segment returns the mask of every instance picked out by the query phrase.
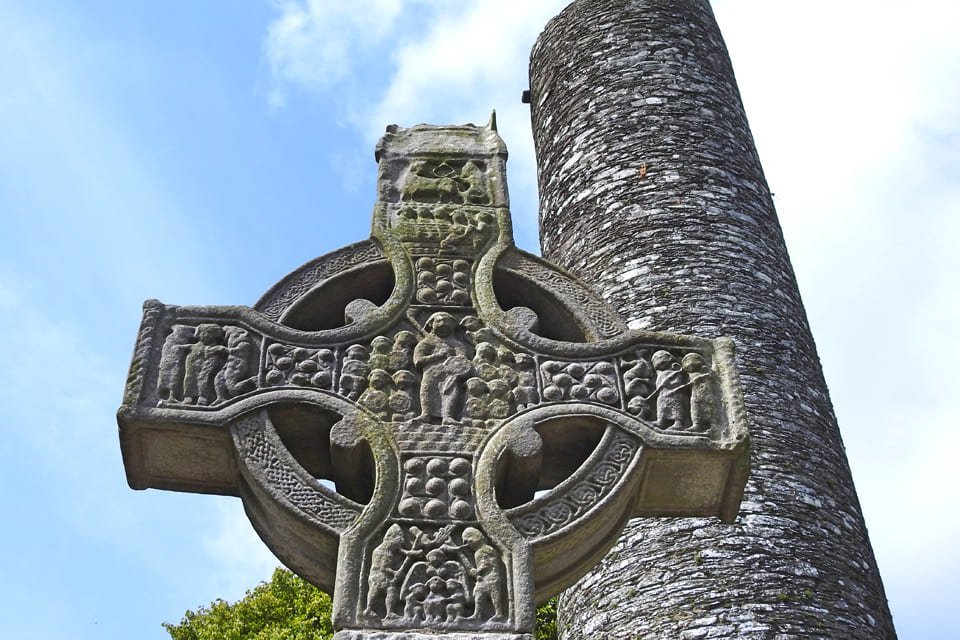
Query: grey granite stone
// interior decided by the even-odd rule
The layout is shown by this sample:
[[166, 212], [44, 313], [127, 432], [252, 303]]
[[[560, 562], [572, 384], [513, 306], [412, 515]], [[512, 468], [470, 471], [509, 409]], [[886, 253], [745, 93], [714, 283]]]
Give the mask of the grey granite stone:
[[506, 148], [492, 126], [389, 128], [377, 148], [379, 177], [371, 240], [319, 258], [284, 278], [254, 307], [180, 307], [147, 301], [119, 421], [122, 452], [130, 486], [238, 495], [260, 537], [289, 568], [334, 595], [333, 620], [338, 639], [416, 640], [433, 637], [523, 640], [533, 631], [535, 606], [574, 582], [602, 556], [631, 517], [674, 515], [736, 517], [747, 473], [748, 437], [731, 341], [631, 330], [589, 289], [550, 264], [514, 248], [505, 181]]

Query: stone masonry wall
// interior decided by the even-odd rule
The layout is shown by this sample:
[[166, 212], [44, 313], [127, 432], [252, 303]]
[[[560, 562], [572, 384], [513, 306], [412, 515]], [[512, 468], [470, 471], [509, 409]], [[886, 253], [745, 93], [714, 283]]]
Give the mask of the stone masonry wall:
[[540, 175], [542, 254], [597, 288], [636, 328], [735, 338], [753, 439], [752, 470], [739, 519], [732, 527], [707, 519], [635, 520], [601, 566], [562, 597], [560, 619], [563, 639], [766, 638], [892, 639], [896, 637], [821, 369], [774, 208], [750, 134], [725, 47], [707, 0], [580, 0], [550, 22], [533, 49], [531, 60], [531, 108]]

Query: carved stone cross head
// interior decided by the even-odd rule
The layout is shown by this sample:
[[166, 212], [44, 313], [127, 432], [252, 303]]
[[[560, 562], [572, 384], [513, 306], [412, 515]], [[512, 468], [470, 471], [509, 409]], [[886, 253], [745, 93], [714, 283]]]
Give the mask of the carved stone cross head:
[[526, 639], [533, 629], [536, 606], [592, 568], [631, 517], [674, 515], [736, 517], [747, 473], [748, 441], [731, 342], [628, 330], [603, 301], [566, 273], [513, 245], [505, 178], [506, 149], [492, 125], [390, 127], [377, 147], [379, 178], [371, 239], [318, 258], [285, 277], [253, 307], [178, 307], [147, 301], [118, 423], [128, 482], [134, 489], [155, 488], [240, 496], [254, 528], [278, 558], [301, 576], [333, 594], [336, 638], [433, 638], [438, 632], [460, 638]]

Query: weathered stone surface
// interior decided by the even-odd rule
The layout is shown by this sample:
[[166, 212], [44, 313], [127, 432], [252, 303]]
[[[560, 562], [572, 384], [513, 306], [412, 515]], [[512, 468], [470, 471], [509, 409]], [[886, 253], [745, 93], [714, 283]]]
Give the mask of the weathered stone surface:
[[564, 638], [864, 638], [896, 637], [835, 420], [771, 198], [754, 147], [722, 39], [707, 0], [584, 0], [573, 3], [546, 27], [531, 56], [531, 105], [539, 165], [543, 254], [595, 286], [633, 327], [710, 336], [727, 335], [735, 338], [753, 441], [753, 469], [739, 520], [730, 528], [709, 520], [635, 520], [603, 563], [561, 599], [560, 622]]
[[533, 631], [534, 606], [567, 586], [597, 562], [630, 517], [676, 515], [735, 517], [746, 476], [747, 437], [731, 342], [630, 330], [581, 283], [513, 246], [505, 181], [506, 149], [493, 127], [390, 127], [377, 148], [379, 178], [372, 239], [318, 259], [285, 278], [254, 307], [179, 307], [148, 301], [119, 421], [122, 450], [130, 486], [238, 495], [259, 535], [287, 566], [333, 595], [337, 638], [414, 640], [442, 632], [452, 637], [521, 640]]

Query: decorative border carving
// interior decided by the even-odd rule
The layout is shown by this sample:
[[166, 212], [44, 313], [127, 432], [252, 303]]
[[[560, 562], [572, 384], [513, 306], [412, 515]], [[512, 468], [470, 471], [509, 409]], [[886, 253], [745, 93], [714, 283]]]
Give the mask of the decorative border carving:
[[319, 524], [342, 531], [353, 524], [359, 516], [362, 507], [324, 489], [318, 481], [302, 470], [285, 448], [276, 445], [279, 438], [266, 416], [261, 413], [247, 414], [233, 423], [234, 442], [243, 463], [264, 486], [284, 497], [289, 504]]
[[580, 317], [587, 320], [597, 339], [611, 338], [624, 332], [627, 328], [624, 322], [608, 304], [573, 277], [531, 255], [514, 248], [505, 252], [500, 258], [496, 267], [507, 270], [537, 283], [550, 291], [570, 309], [576, 309]]
[[292, 272], [275, 285], [257, 301], [253, 308], [272, 320], [279, 321], [283, 313], [298, 299], [322, 282], [358, 265], [382, 260], [386, 257], [380, 247], [368, 239], [343, 248], [320, 257], [305, 264]]
[[641, 447], [637, 438], [618, 431], [597, 459], [581, 468], [580, 472], [564, 483], [560, 490], [544, 500], [537, 500], [510, 513], [509, 518], [512, 525], [524, 536], [531, 539], [543, 537], [560, 530], [601, 502], [613, 489], [623, 476], [631, 461]]

